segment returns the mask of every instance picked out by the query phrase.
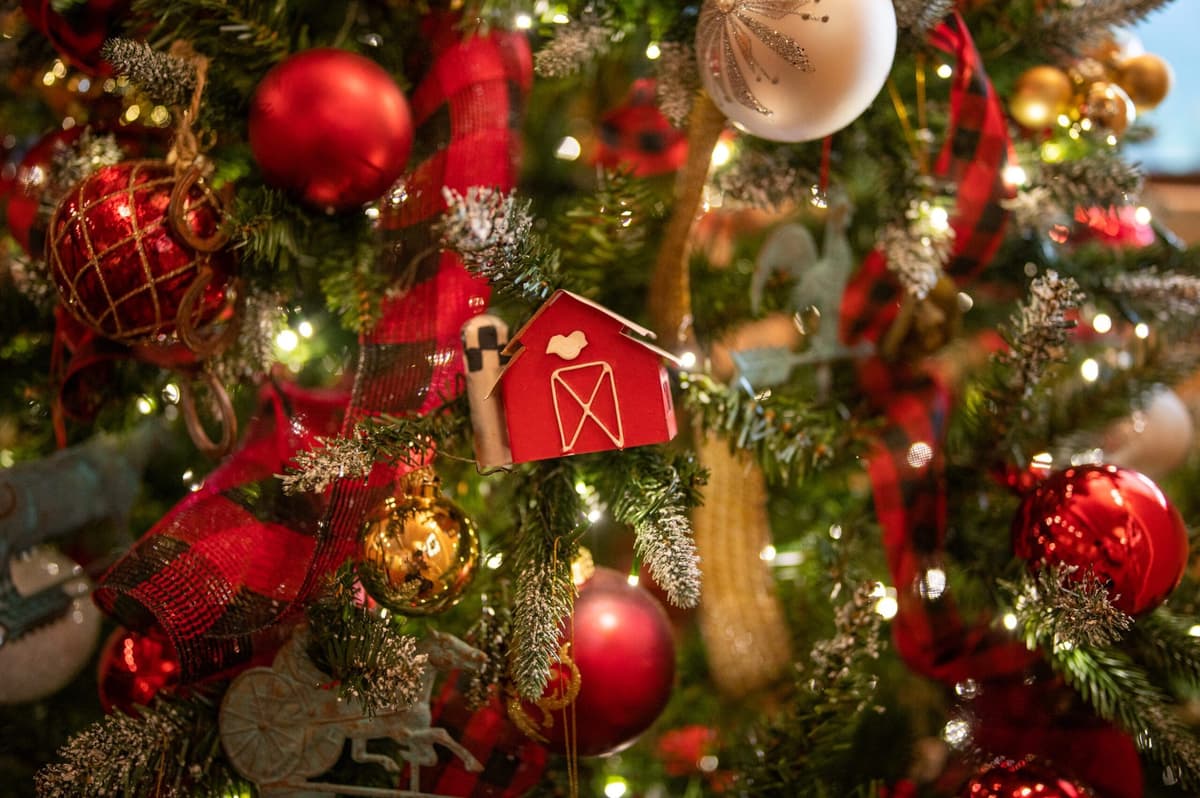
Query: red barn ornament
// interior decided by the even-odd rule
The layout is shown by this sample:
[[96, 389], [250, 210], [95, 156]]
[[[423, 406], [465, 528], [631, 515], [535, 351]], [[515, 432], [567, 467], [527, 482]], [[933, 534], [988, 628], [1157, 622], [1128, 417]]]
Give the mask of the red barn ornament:
[[559, 289], [512, 338], [502, 352], [508, 360], [498, 378], [513, 463], [661, 443], [671, 440], [677, 431], [665, 360], [679, 363], [673, 355], [645, 341], [654, 333], [590, 300]]

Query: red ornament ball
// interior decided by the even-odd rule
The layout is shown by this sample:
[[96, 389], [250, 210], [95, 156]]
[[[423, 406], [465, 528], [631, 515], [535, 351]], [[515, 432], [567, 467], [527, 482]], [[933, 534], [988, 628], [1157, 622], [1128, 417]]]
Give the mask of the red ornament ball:
[[[539, 724], [538, 731], [549, 741], [550, 748], [565, 753], [564, 726], [574, 725], [574, 746], [579, 756], [601, 756], [614, 753], [628, 746], [657, 719], [669, 700], [674, 680], [675, 650], [671, 624], [663, 608], [645, 589], [630, 584], [624, 574], [608, 568], [597, 568], [591, 578], [581, 587], [565, 640], [571, 640], [570, 657], [578, 669], [578, 693], [572, 705], [549, 712], [552, 725]], [[570, 678], [563, 666], [555, 666], [555, 676], [545, 695], [557, 695], [562, 682]], [[526, 706], [528, 716], [537, 723], [545, 718], [540, 708]]]
[[101, 59], [100, 50], [106, 39], [114, 34], [117, 22], [124, 16], [130, 5], [130, 0], [87, 0], [81, 3], [71, 3], [63, 14], [56, 11], [52, 0], [22, 0], [22, 7], [32, 27], [46, 36], [65, 61], [90, 75], [111, 74], [111, 67]]
[[337, 49], [321, 48], [295, 54], [268, 72], [255, 91], [249, 116], [249, 139], [253, 155], [269, 183], [299, 193], [305, 202], [320, 208], [350, 209], [381, 197], [402, 174], [414, 139], [412, 121], [406, 98], [389, 74], [373, 60]]
[[1188, 532], [1179, 514], [1154, 482], [1139, 472], [1110, 465], [1075, 467], [1053, 473], [1026, 497], [1013, 525], [1013, 542], [1016, 555], [1034, 566], [1065, 564], [1078, 567], [1073, 576], [1083, 578], [1089, 570], [1108, 582], [1115, 606], [1131, 615], [1145, 612], [1161, 604], [1181, 581], [1188, 560]]
[[171, 643], [159, 633], [142, 634], [118, 627], [110, 636], [104, 646], [98, 666], [99, 697], [103, 708], [108, 713], [119, 710], [127, 714], [136, 714], [135, 706], [147, 706], [160, 691], [174, 687], [179, 683], [180, 667], [177, 656]]
[[1097, 798], [1091, 790], [1075, 781], [1057, 774], [1050, 766], [1035, 759], [1018, 760], [998, 759], [984, 767], [966, 783], [959, 794], [961, 798], [1044, 798]]
[[[176, 181], [173, 169], [160, 161], [131, 161], [101, 168], [73, 188], [57, 207], [49, 226], [47, 254], [50, 270], [64, 305], [74, 317], [101, 336], [126, 343], [162, 343], [174, 333], [181, 303], [203, 268], [211, 268], [214, 276], [197, 299], [191, 320], [196, 327], [214, 320], [224, 308], [226, 289], [235, 264], [229, 249], [201, 253], [185, 242], [169, 218], [169, 205]], [[223, 217], [215, 195], [194, 183], [183, 197], [181, 222], [192, 237], [206, 240], [216, 236]]]

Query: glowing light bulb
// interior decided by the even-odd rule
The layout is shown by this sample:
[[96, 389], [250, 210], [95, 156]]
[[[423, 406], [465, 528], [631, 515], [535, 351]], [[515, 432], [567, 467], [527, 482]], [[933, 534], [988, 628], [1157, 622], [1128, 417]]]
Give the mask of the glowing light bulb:
[[1093, 318], [1092, 323], [1093, 329], [1098, 333], [1103, 334], [1107, 333], [1112, 329], [1113, 325], [1112, 319], [1108, 314], [1100, 313]]
[[1099, 362], [1092, 358], [1088, 358], [1081, 363], [1080, 372], [1083, 379], [1087, 382], [1094, 382], [1099, 378], [1100, 370]]
[[580, 142], [575, 138], [571, 136], [566, 136], [560, 142], [555, 152], [555, 157], [561, 160], [574, 161], [580, 157], [582, 150]]
[[727, 164], [732, 158], [733, 153], [732, 149], [728, 143], [724, 141], [718, 141], [713, 150], [711, 160], [712, 167], [721, 167]]
[[661, 55], [661, 49], [658, 43], [652, 41], [647, 47], [645, 52], [646, 56], [649, 60], [657, 60]]
[[299, 341], [299, 337], [295, 331], [290, 329], [281, 330], [276, 336], [275, 341], [276, 345], [281, 351], [290, 353], [298, 347]]

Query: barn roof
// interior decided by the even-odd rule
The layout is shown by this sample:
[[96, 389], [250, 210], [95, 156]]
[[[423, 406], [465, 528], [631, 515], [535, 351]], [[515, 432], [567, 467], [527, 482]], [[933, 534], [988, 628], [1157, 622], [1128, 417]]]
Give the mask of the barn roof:
[[653, 332], [622, 316], [594, 301], [564, 289], [558, 289], [511, 338], [502, 353], [510, 358], [501, 370], [497, 378], [498, 385], [508, 370], [526, 350], [519, 343], [520, 338], [537, 321], [540, 316], [556, 302], [564, 297], [570, 298], [619, 322], [624, 328], [621, 334], [660, 357], [669, 360], [678, 366], [682, 363], [677, 356], [643, 339], [656, 337]]

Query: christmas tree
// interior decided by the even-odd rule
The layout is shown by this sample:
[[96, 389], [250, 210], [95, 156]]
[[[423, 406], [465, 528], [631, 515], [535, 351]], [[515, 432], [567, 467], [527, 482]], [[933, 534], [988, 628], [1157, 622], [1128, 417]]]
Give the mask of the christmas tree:
[[22, 0], [0, 10], [0, 203], [4, 203], [0, 417], [0, 782], [3, 795], [94, 796], [1166, 796], [1200, 792], [1200, 582], [1189, 564], [1189, 524], [1200, 517], [1192, 415], [1199, 364], [1200, 251], [1185, 246], [1140, 203], [1143, 176], [1121, 149], [1152, 134], [1141, 116], [1166, 96], [1171, 68], [1121, 33], [1167, 0], [324, 0]]

